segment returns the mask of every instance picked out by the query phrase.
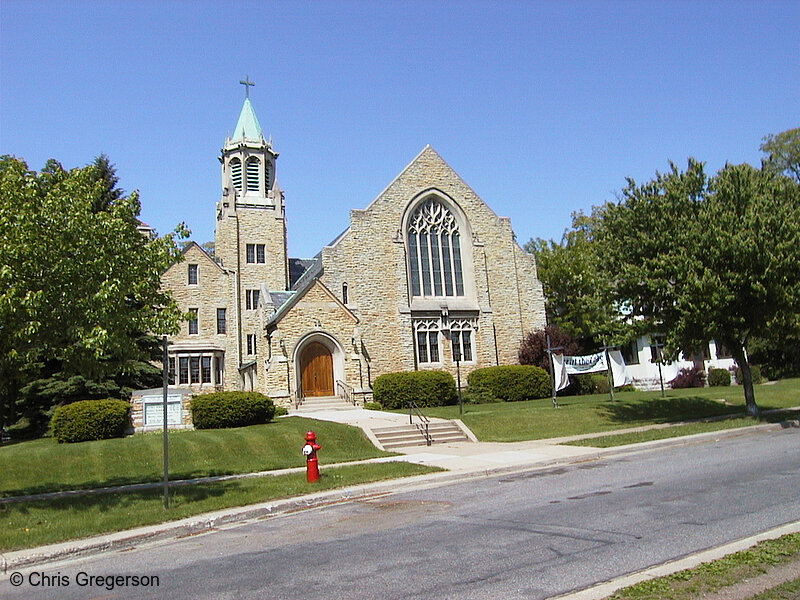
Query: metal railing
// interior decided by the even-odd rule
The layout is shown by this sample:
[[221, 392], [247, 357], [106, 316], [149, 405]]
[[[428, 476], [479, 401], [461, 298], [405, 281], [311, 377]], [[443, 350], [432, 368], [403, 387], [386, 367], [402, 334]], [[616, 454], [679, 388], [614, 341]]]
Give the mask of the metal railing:
[[336, 380], [335, 384], [336, 388], [336, 395], [341, 398], [347, 402], [357, 406], [357, 400], [355, 397], [353, 388], [344, 382], [340, 380]]
[[290, 392], [290, 402], [294, 405], [295, 409], [299, 408], [303, 401], [302, 395], [299, 390]]
[[[426, 445], [430, 446], [433, 440], [429, 433], [429, 420], [421, 411], [417, 404], [413, 401], [408, 401], [407, 405], [409, 409], [409, 423], [417, 428], [426, 440]], [[418, 423], [414, 423], [412, 418], [416, 415], [420, 422]]]

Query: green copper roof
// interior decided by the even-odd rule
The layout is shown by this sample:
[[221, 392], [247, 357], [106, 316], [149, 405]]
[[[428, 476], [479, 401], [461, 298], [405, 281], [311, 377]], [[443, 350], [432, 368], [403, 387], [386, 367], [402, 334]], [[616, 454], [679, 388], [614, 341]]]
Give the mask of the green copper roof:
[[240, 113], [232, 138], [233, 141], [246, 140], [253, 140], [258, 141], [263, 138], [263, 133], [249, 98], [246, 98]]

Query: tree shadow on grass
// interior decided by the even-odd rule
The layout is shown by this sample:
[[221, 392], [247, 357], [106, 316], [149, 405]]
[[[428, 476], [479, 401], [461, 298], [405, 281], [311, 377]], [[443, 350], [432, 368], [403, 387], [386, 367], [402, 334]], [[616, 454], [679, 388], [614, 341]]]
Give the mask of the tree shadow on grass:
[[659, 398], [628, 402], [624, 401], [604, 402], [598, 409], [603, 416], [615, 422], [622, 423], [649, 422], [663, 423], [699, 419], [724, 415], [735, 415], [743, 413], [743, 407], [726, 405], [710, 399], [696, 396]]

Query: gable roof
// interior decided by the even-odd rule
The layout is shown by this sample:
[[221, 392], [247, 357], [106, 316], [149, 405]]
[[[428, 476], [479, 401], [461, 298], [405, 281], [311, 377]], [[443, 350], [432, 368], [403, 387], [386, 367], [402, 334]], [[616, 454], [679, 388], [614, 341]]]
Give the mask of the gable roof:
[[[276, 311], [266, 320], [266, 327], [277, 324], [283, 317], [287, 315], [296, 304], [312, 289], [317, 285], [321, 288], [324, 293], [328, 296], [348, 315], [357, 323], [360, 321], [357, 316], [340, 301], [317, 277], [307, 279], [302, 289], [292, 292], [280, 292], [284, 294], [290, 293], [291, 295], [278, 307], [276, 302]], [[273, 296], [273, 301], [275, 301], [275, 296]]]
[[169, 266], [164, 272], [165, 273], [179, 263], [184, 261], [187, 253], [192, 249], [195, 248], [199, 250], [204, 260], [209, 262], [222, 272], [227, 272], [214, 258], [209, 255], [207, 251], [194, 241], [189, 241], [183, 248], [180, 253], [180, 257]]

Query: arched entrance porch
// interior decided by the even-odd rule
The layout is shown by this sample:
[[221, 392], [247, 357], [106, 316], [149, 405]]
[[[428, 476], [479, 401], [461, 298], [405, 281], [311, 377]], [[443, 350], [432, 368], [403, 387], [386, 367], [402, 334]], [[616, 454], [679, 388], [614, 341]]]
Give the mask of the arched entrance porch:
[[297, 376], [297, 387], [300, 397], [318, 397], [335, 395], [335, 383], [337, 379], [343, 379], [343, 353], [338, 343], [328, 335], [317, 333], [309, 336], [298, 344], [294, 360]]

